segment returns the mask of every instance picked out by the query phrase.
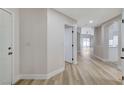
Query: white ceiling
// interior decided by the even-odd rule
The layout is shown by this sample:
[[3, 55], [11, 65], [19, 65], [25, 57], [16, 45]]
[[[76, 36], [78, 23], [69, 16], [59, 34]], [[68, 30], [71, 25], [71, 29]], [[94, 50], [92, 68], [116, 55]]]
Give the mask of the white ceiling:
[[[81, 26], [87, 26], [85, 25], [90, 26], [96, 26], [101, 24], [102, 23], [103, 23], [108, 20], [120, 14], [121, 14], [121, 9], [119, 8], [55, 8], [56, 10], [68, 16], [72, 17], [72, 18], [77, 20], [78, 21], [78, 25]], [[89, 20], [93, 20], [93, 23], [91, 24], [90, 25]]]

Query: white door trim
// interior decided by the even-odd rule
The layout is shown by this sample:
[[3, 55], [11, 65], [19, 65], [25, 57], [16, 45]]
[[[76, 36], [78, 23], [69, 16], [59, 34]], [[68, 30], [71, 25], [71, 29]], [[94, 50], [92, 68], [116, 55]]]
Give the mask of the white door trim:
[[[74, 25], [70, 24], [64, 24], [71, 27], [73, 28], [71, 29], [75, 32], [71, 35], [73, 35], [72, 39], [73, 38], [72, 44], [75, 46], [73, 47], [72, 48], [73, 53], [72, 56], [74, 59], [72, 62], [73, 64], [77, 64], [77, 25], [73, 24]], [[65, 56], [65, 55], [64, 54], [64, 56]]]
[[15, 18], [14, 20], [15, 16], [14, 13], [11, 11], [5, 8], [0, 8], [2, 10], [12, 15], [12, 32], [11, 30], [12, 34], [11, 33], [12, 37], [12, 53], [13, 51], [12, 57], [11, 70], [11, 84], [14, 84], [15, 82], [14, 77], [15, 71], [14, 67], [15, 68], [14, 64], [15, 62], [14, 63], [15, 56], [14, 51], [15, 53], [15, 47], [14, 49], [15, 45], [14, 42], [15, 40], [14, 35], [15, 37], [14, 33], [15, 31], [14, 30], [14, 26]]

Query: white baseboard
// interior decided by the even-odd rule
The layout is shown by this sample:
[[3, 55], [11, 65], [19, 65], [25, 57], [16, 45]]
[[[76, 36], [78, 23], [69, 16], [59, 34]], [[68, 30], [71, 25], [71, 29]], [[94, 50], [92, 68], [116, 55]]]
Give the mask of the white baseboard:
[[13, 79], [12, 84], [15, 84], [19, 79], [20, 81], [20, 76], [18, 75]]
[[77, 64], [79, 62], [75, 61], [74, 60], [73, 64]]
[[100, 60], [104, 62], [117, 62], [114, 60], [104, 59], [98, 56], [94, 55], [93, 56]]
[[122, 76], [122, 85], [124, 85], [124, 76]]
[[21, 76], [20, 74], [20, 79], [46, 79], [48, 77], [46, 75], [42, 74], [22, 74]]
[[95, 55], [93, 56], [100, 60], [105, 62], [105, 59], [102, 58], [98, 56]]
[[58, 69], [54, 71], [47, 74], [24, 74], [20, 75], [20, 79], [48, 79], [64, 71], [65, 68], [63, 67], [60, 69]]
[[63, 67], [59, 69], [47, 74], [46, 77], [47, 75], [46, 79], [48, 79], [64, 71], [65, 69], [65, 67]]

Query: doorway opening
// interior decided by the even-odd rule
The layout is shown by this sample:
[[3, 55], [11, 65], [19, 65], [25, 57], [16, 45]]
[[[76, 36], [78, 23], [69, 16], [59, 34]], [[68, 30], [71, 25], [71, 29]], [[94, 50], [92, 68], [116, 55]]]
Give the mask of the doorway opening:
[[74, 59], [74, 49], [73, 36], [74, 31], [73, 30], [73, 26], [65, 25], [65, 29], [64, 40], [64, 58], [65, 62], [72, 63], [73, 63]]
[[93, 48], [94, 34], [94, 28], [92, 27], [82, 27], [80, 33], [80, 52], [79, 53], [83, 56], [91, 56], [89, 55], [93, 54]]

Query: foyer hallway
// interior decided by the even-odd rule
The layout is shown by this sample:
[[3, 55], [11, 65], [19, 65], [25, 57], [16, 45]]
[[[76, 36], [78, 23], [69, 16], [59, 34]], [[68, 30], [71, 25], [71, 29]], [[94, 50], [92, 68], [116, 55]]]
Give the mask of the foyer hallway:
[[85, 48], [87, 49], [82, 49], [80, 54], [78, 54], [78, 63], [77, 65], [73, 64], [66, 63], [65, 67], [65, 71], [47, 80], [20, 80], [15, 84], [20, 85], [118, 85], [116, 84], [121, 85], [122, 83], [122, 78], [121, 80], [122, 76], [121, 73], [117, 68], [116, 66], [108, 63], [103, 62], [95, 58], [91, 57], [91, 54], [90, 49]]

